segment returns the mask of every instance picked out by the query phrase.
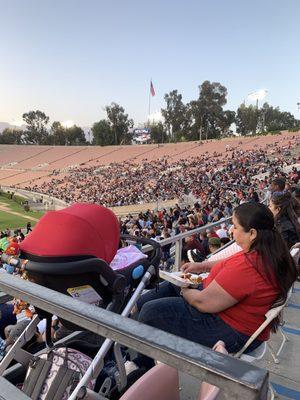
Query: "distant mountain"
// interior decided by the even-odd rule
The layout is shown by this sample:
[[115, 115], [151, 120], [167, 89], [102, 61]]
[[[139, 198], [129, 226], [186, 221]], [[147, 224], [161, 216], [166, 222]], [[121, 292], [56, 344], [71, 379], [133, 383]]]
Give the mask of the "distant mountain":
[[5, 129], [11, 126], [9, 125], [11, 124], [4, 122], [0, 122], [0, 132], [1, 132]]
[[9, 128], [25, 129], [26, 126], [25, 125], [19, 126], [15, 125], [5, 122], [0, 122], [0, 131], [1, 133], [4, 129]]

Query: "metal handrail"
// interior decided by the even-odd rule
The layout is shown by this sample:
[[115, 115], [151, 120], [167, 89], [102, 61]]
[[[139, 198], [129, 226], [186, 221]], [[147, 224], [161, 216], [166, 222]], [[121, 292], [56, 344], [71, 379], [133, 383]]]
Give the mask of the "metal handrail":
[[[229, 222], [232, 220], [232, 216], [220, 219], [219, 221], [202, 226], [186, 232], [181, 233], [172, 237], [161, 240], [159, 244], [163, 247], [169, 244], [175, 244], [175, 258], [174, 269], [178, 271], [180, 270], [181, 264], [182, 242], [184, 238], [191, 236], [194, 234], [198, 234], [216, 226], [219, 226], [220, 224]], [[144, 246], [142, 251], [146, 252], [150, 250], [152, 246]], [[260, 203], [266, 204], [268, 200], [267, 195]], [[220, 251], [224, 249], [224, 245], [220, 250]]]
[[168, 244], [173, 243], [178, 240], [181, 240], [194, 234], [198, 234], [202, 232], [205, 232], [206, 230], [216, 226], [218, 226], [222, 223], [225, 223], [231, 221], [232, 217], [231, 215], [230, 217], [224, 218], [216, 222], [208, 224], [205, 225], [179, 234], [173, 237], [161, 240], [159, 242], [161, 246], [162, 247]]
[[110, 338], [119, 343], [167, 364], [200, 380], [205, 381], [222, 388], [225, 399], [257, 399], [266, 400], [268, 387], [268, 372], [256, 366], [223, 354], [215, 352], [208, 348], [182, 338], [173, 335], [111, 312], [80, 301], [55, 291], [8, 274], [0, 274], [0, 289], [37, 307], [99, 335]]
[[[225, 223], [231, 221], [232, 217], [231, 215], [230, 217], [224, 218], [216, 222], [205, 225], [186, 232], [181, 233], [172, 237], [161, 240], [159, 243], [162, 247], [166, 246], [166, 245], [175, 243], [175, 258], [174, 269], [176, 270], [180, 270], [181, 262], [182, 244], [182, 240], [187, 237], [204, 232], [208, 229], [212, 228], [213, 227], [218, 226], [222, 223]], [[144, 246], [142, 250], [145, 252], [149, 251], [153, 247], [149, 246]]]

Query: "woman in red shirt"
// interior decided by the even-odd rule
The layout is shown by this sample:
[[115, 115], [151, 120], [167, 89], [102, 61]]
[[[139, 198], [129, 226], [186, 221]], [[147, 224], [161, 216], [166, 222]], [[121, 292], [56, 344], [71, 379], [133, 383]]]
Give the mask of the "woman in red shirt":
[[[237, 353], [265, 319], [265, 314], [275, 302], [286, 300], [288, 291], [297, 277], [296, 268], [285, 243], [274, 225], [274, 219], [272, 213], [265, 205], [257, 203], [243, 203], [234, 210], [233, 219], [233, 235], [236, 242], [243, 250], [228, 258], [218, 262], [212, 267], [210, 275], [204, 282], [202, 290], [185, 288], [181, 290], [181, 297], [175, 288], [166, 283], [162, 284], [157, 294], [151, 291], [142, 297], [137, 305], [140, 310], [138, 320], [142, 322], [209, 347], [213, 346], [218, 340], [223, 340], [229, 353]], [[254, 350], [263, 341], [268, 339], [271, 327], [267, 327], [248, 349], [248, 352]], [[135, 362], [148, 368], [152, 366], [151, 360], [143, 356], [139, 356]], [[200, 272], [201, 264], [195, 263], [194, 272]], [[271, 328], [276, 328], [276, 320]], [[189, 271], [193, 269], [189, 263]]]

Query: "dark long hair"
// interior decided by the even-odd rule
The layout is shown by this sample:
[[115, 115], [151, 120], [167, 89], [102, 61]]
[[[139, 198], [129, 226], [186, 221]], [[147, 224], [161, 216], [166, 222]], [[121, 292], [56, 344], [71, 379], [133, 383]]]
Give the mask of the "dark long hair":
[[290, 192], [275, 192], [271, 198], [272, 203], [277, 207], [281, 209], [278, 214], [275, 218], [275, 222], [279, 220], [283, 217], [288, 218], [294, 227], [297, 234], [300, 239], [300, 225], [298, 221], [299, 207], [299, 202], [292, 196]]
[[[256, 250], [262, 259], [262, 265], [256, 267], [259, 273], [274, 286], [279, 288], [280, 294], [275, 305], [283, 304], [286, 300], [288, 292], [297, 277], [297, 270], [288, 248], [281, 235], [276, 228], [274, 224], [274, 218], [272, 213], [266, 205], [259, 203], [245, 203], [240, 205], [234, 210], [234, 214], [240, 224], [247, 233], [250, 229], [254, 229], [258, 232], [255, 240], [251, 243], [250, 251]], [[276, 329], [277, 322], [275, 321], [272, 328]]]

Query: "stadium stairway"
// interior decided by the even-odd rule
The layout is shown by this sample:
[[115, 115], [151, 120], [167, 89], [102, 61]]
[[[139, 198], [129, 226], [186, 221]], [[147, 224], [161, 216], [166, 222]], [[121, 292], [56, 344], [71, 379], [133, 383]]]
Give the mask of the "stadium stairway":
[[49, 167], [51, 168], [46, 168], [46, 170], [49, 169], [51, 169], [52, 165], [56, 163], [66, 159], [74, 156], [74, 155], [88, 150], [88, 148], [84, 147], [82, 148], [81, 148], [76, 151], [71, 153], [72, 154], [67, 154], [63, 156], [51, 161], [49, 164]]
[[25, 161], [30, 160], [31, 160], [35, 157], [42, 155], [44, 156], [44, 153], [50, 152], [48, 151], [52, 148], [48, 147], [44, 149], [43, 149], [35, 154], [33, 155], [29, 155], [22, 159], [18, 161], [18, 165]]

